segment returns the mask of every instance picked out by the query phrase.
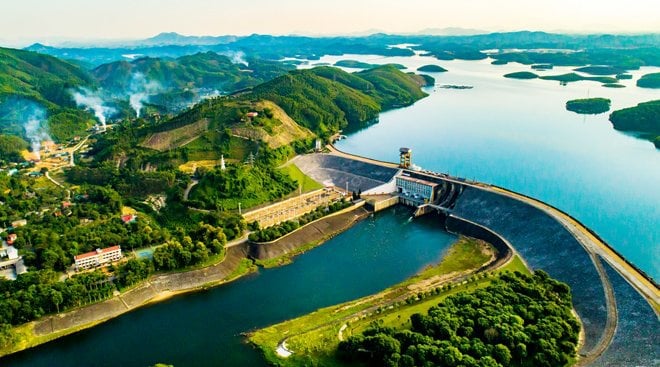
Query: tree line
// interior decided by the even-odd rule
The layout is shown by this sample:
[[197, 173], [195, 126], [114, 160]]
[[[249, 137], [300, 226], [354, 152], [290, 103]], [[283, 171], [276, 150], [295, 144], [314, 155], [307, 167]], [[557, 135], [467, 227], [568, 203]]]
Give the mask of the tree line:
[[576, 355], [580, 323], [572, 313], [572, 301], [569, 286], [551, 278], [544, 271], [537, 271], [531, 276], [517, 273], [505, 273], [486, 288], [456, 294], [448, 297], [424, 314], [415, 314], [410, 317], [410, 329], [397, 329], [375, 324], [361, 334], [352, 336], [339, 344], [337, 354], [343, 361], [364, 362], [371, 366], [463, 366], [467, 367], [528, 366], [566, 366]]

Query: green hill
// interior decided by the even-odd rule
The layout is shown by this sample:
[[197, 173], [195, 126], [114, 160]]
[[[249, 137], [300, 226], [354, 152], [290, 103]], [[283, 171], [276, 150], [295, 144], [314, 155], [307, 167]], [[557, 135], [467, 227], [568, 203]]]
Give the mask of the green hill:
[[638, 104], [637, 106], [615, 111], [611, 114], [609, 118], [615, 129], [622, 131], [627, 131], [640, 133], [642, 137], [652, 141], [660, 150], [660, 100], [656, 100]]
[[34, 105], [44, 109], [48, 117], [50, 132], [53, 137], [58, 140], [64, 140], [85, 130], [94, 123], [90, 114], [77, 109], [69, 92], [71, 88], [84, 87], [92, 88], [97, 84], [91, 74], [79, 67], [53, 57], [33, 52], [6, 48], [0, 48], [0, 107], [0, 132], [22, 135], [25, 111], [25, 105]]
[[141, 73], [149, 83], [157, 83], [159, 93], [187, 88], [192, 89], [205, 88], [227, 92], [231, 92], [256, 85], [285, 73], [294, 67], [276, 62], [261, 60], [250, 60], [249, 65], [235, 63], [229, 57], [212, 52], [204, 52], [180, 57], [176, 59], [162, 58], [141, 58], [131, 62], [121, 61], [105, 64], [94, 69], [93, 73], [103, 87], [112, 91], [128, 91], [135, 87], [134, 74]]
[[249, 98], [271, 100], [284, 109], [296, 122], [322, 136], [328, 136], [350, 125], [359, 125], [375, 119], [382, 110], [409, 105], [427, 95], [419, 87], [426, 85], [426, 81], [421, 77], [404, 73], [393, 66], [387, 65], [352, 74], [347, 73], [339, 69], [328, 67], [320, 67], [308, 70], [295, 71], [254, 88]]

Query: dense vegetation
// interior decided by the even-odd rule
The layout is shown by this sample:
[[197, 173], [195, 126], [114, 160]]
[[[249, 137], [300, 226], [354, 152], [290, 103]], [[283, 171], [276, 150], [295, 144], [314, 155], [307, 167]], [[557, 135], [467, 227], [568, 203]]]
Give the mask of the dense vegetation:
[[602, 83], [616, 83], [618, 79], [611, 77], [603, 76], [591, 77], [583, 76], [576, 73], [566, 73], [568, 74], [541, 76], [540, 79], [548, 80], [552, 80], [559, 81], [564, 83], [580, 81], [594, 81]]
[[21, 151], [28, 148], [28, 144], [21, 138], [16, 136], [0, 134], [0, 162], [7, 161], [12, 161], [14, 162], [22, 160]]
[[23, 125], [26, 121], [27, 116], [33, 113], [34, 107], [44, 110], [44, 117], [49, 119], [49, 129], [52, 136], [58, 140], [65, 140], [84, 131], [94, 123], [90, 114], [77, 109], [69, 90], [78, 87], [94, 87], [96, 82], [90, 73], [79, 67], [53, 57], [32, 52], [4, 48], [0, 48], [0, 133], [10, 133], [14, 135], [25, 136]]
[[211, 170], [198, 172], [200, 179], [199, 184], [190, 192], [190, 204], [201, 208], [222, 210], [237, 209], [240, 201], [243, 209], [282, 198], [297, 189], [297, 184], [288, 176], [265, 164], [257, 164], [253, 165], [230, 165], [223, 171], [218, 168]]
[[615, 129], [622, 131], [628, 131], [638, 133], [643, 137], [653, 142], [656, 147], [660, 149], [660, 100], [656, 100], [638, 104], [637, 106], [615, 111], [611, 114], [609, 118]]
[[249, 240], [255, 242], [266, 242], [273, 241], [291, 232], [308, 223], [321, 218], [327, 215], [337, 212], [350, 206], [351, 202], [342, 200], [331, 204], [327, 206], [320, 206], [313, 211], [305, 214], [299, 218], [283, 222], [276, 225], [254, 231], [249, 235]]
[[515, 72], [506, 74], [503, 76], [507, 78], [520, 79], [533, 79], [538, 78], [538, 75], [532, 72], [528, 72], [524, 71], [526, 72]]
[[449, 296], [425, 315], [415, 314], [410, 318], [412, 326], [410, 330], [399, 330], [375, 324], [361, 335], [354, 335], [339, 344], [338, 353], [346, 361], [361, 361], [373, 366], [565, 366], [575, 357], [580, 324], [572, 313], [571, 295], [568, 286], [552, 279], [544, 272], [538, 271], [532, 276], [516, 273], [503, 275], [486, 288]]
[[585, 73], [587, 74], [603, 76], [621, 74], [625, 72], [625, 70], [620, 68], [608, 66], [586, 66], [578, 68], [574, 69], [574, 71]]
[[656, 88], [654, 89], [660, 88], [660, 73], [650, 73], [652, 74], [647, 74], [642, 76], [636, 83], [638, 87], [649, 88]]
[[420, 77], [404, 73], [389, 64], [357, 73], [350, 74], [336, 68], [326, 67], [295, 71], [254, 88], [249, 97], [254, 98], [272, 100], [286, 111], [295, 121], [322, 136], [328, 136], [350, 125], [358, 126], [376, 118], [381, 110], [408, 105], [426, 96], [419, 88], [427, 82]]
[[448, 70], [438, 65], [434, 65], [430, 64], [432, 65], [425, 65], [418, 68], [417, 71], [424, 72], [445, 72]]
[[566, 103], [566, 110], [574, 112], [581, 114], [598, 114], [603, 113], [609, 111], [611, 102], [609, 99], [603, 98], [590, 98], [586, 99], [581, 99], [571, 100]]

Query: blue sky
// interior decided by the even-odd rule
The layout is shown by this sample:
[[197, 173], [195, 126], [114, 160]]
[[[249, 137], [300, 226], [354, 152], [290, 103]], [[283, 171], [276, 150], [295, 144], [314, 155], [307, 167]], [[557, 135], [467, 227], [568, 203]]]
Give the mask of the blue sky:
[[528, 29], [552, 31], [589, 32], [660, 32], [660, 1], [654, 0], [569, 0], [536, 1], [524, 0], [379, 0], [337, 0], [325, 1], [303, 0], [101, 0], [1, 0], [2, 4], [0, 15], [0, 39], [16, 43], [40, 40], [67, 39], [124, 39], [148, 37], [164, 31], [174, 31], [184, 34], [205, 35], [266, 33], [275, 34], [339, 34], [377, 30], [393, 33], [412, 32], [430, 28], [458, 27], [496, 31]]

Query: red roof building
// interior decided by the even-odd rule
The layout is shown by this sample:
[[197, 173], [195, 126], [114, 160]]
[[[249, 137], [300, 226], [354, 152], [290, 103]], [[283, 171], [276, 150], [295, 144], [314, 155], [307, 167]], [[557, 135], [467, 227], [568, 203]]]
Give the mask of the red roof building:
[[15, 242], [17, 238], [17, 234], [13, 233], [11, 234], [9, 234], [7, 238], [7, 244], [11, 245]]
[[137, 215], [131, 214], [129, 215], [125, 215], [121, 216], [121, 220], [126, 224], [135, 222], [137, 218]]
[[121, 253], [121, 247], [118, 245], [103, 249], [97, 249], [91, 252], [75, 256], [74, 258], [76, 270], [80, 270], [87, 269], [103, 265], [111, 262], [120, 260], [122, 256]]

